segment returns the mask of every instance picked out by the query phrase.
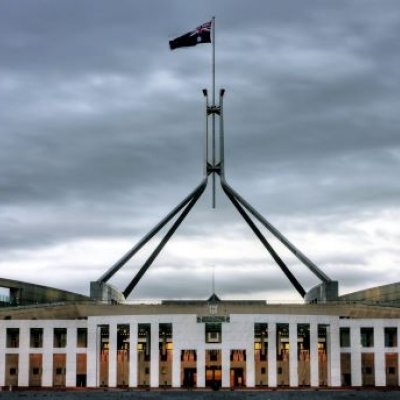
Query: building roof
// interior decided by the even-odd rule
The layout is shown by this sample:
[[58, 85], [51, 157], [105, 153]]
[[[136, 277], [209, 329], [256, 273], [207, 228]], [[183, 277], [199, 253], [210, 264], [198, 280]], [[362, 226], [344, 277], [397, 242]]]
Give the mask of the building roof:
[[[11, 319], [15, 320], [30, 319], [85, 319], [91, 316], [143, 315], [161, 315], [182, 314], [209, 315], [210, 302], [206, 301], [167, 301], [151, 304], [104, 304], [92, 302], [75, 302], [30, 306], [8, 307], [0, 308], [0, 319]], [[394, 307], [378, 305], [369, 305], [361, 303], [345, 303], [335, 302], [323, 304], [270, 304], [258, 301], [219, 301], [217, 315], [244, 314], [272, 314], [295, 315], [327, 315], [338, 316], [342, 318], [400, 318], [400, 307]]]

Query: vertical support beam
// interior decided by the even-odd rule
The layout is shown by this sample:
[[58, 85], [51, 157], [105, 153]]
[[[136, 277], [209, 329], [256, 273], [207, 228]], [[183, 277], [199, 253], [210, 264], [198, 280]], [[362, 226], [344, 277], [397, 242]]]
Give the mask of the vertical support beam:
[[77, 327], [67, 327], [67, 337], [66, 360], [66, 387], [76, 387], [76, 359], [77, 337]]
[[19, 355], [18, 378], [18, 386], [25, 387], [29, 386], [29, 370], [30, 366], [29, 357], [29, 328], [25, 326], [20, 326], [20, 350]]
[[109, 367], [108, 378], [108, 387], [117, 387], [117, 325], [114, 323], [110, 323], [109, 326], [109, 362], [108, 369]]
[[197, 357], [197, 387], [204, 388], [205, 386], [205, 370], [206, 366], [205, 357], [205, 349], [201, 347], [201, 348], [196, 349]]
[[384, 329], [382, 325], [380, 320], [377, 324], [374, 324], [374, 358], [375, 380], [375, 386], [386, 386], [385, 361], [385, 357], [384, 334]]
[[400, 323], [398, 323], [397, 328], [397, 345], [398, 363], [397, 367], [398, 375], [398, 386], [400, 386]]
[[277, 387], [277, 359], [276, 342], [277, 338], [276, 323], [269, 322], [268, 325], [268, 387]]
[[172, 387], [176, 388], [180, 388], [181, 386], [181, 350], [174, 341], [173, 348], [172, 372]]
[[246, 351], [246, 387], [250, 388], [254, 388], [255, 386], [255, 365], [254, 344], [254, 337], [253, 339], [254, 334], [252, 335], [251, 336], [251, 342], [247, 344]]
[[88, 336], [87, 359], [87, 387], [98, 387], [99, 367], [99, 343], [98, 326], [88, 319]]
[[5, 384], [6, 358], [5, 360], [6, 346], [6, 327], [5, 327], [1, 329], [0, 330], [0, 387], [3, 387]]
[[209, 105], [207, 89], [203, 89], [203, 93], [205, 97], [205, 117], [206, 124], [205, 128], [205, 132], [204, 151], [203, 149], [204, 155], [204, 159], [203, 174], [204, 178], [207, 178], [208, 174], [209, 148], [209, 128], [208, 113]]
[[319, 371], [318, 348], [318, 324], [315, 322], [310, 323], [310, 381], [311, 387], [319, 387]]
[[130, 323], [130, 335], [129, 358], [130, 362], [129, 369], [129, 387], [137, 387], [138, 373], [137, 369], [138, 367], [138, 355], [137, 350], [138, 328], [138, 323]]
[[353, 326], [350, 328], [351, 342], [351, 374], [352, 386], [358, 387], [362, 386], [361, 365], [361, 355], [360, 332], [360, 326]]
[[298, 366], [297, 347], [298, 343], [297, 342], [297, 323], [289, 323], [289, 381], [290, 387], [298, 387]]
[[[215, 108], [215, 28], [216, 30], [215, 23], [215, 16], [212, 19], [212, 107]], [[216, 165], [216, 144], [215, 121], [215, 113], [212, 113], [211, 118], [212, 116], [212, 165], [214, 169]], [[214, 171], [212, 174], [212, 208], [216, 208], [216, 174]]]
[[229, 348], [225, 347], [226, 345], [222, 348], [221, 360], [222, 368], [222, 387], [225, 388], [229, 388], [230, 386], [230, 354], [231, 350]]
[[328, 385], [332, 387], [341, 387], [341, 376], [340, 353], [340, 335], [339, 320], [335, 318], [327, 328], [328, 352]]
[[[42, 373], [42, 387], [51, 387], [53, 383], [53, 350], [54, 344], [53, 335], [54, 335], [52, 327], [44, 327], [43, 334], [43, 353], [42, 364], [43, 362], [42, 368], [43, 372]], [[64, 351], [64, 348], [59, 350]]]
[[151, 358], [150, 369], [150, 387], [159, 387], [159, 326], [158, 322], [155, 323], [151, 323], [151, 350], [150, 354]]

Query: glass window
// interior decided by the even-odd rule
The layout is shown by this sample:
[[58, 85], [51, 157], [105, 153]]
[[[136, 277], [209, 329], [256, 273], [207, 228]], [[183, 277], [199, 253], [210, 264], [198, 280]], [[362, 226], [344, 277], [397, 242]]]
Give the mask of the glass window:
[[351, 346], [350, 337], [350, 328], [348, 327], [341, 327], [340, 330], [340, 347], [349, 347]]
[[19, 346], [19, 328], [7, 328], [7, 347], [10, 348], [18, 348]]
[[205, 326], [206, 343], [221, 343], [222, 341], [222, 324], [220, 323], [206, 323]]
[[87, 346], [87, 328], [77, 328], [77, 347], [80, 348], [86, 348]]
[[30, 347], [33, 348], [42, 348], [43, 346], [43, 329], [41, 328], [31, 328], [30, 331]]
[[62, 348], [66, 347], [67, 341], [67, 329], [65, 328], [54, 328], [54, 348]]
[[372, 328], [361, 328], [360, 332], [361, 334], [361, 346], [364, 347], [373, 347], [374, 345], [374, 329]]
[[385, 347], [397, 347], [397, 327], [387, 327], [384, 329], [385, 343]]

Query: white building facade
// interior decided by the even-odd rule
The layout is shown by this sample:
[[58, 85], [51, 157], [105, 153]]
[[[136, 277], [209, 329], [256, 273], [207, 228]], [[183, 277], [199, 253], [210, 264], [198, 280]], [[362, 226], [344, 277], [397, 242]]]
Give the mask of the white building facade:
[[9, 315], [0, 321], [0, 386], [86, 387], [221, 387], [225, 388], [244, 387], [282, 387], [399, 386], [399, 366], [400, 317], [364, 318], [315, 313], [305, 314], [306, 305], [299, 311], [286, 305], [281, 311], [256, 308], [254, 313], [248, 312], [252, 307], [247, 304], [240, 312], [240, 306], [234, 307], [232, 312], [222, 304], [206, 313], [195, 308], [174, 306], [177, 313], [171, 313], [161, 305], [146, 312], [146, 306], [142, 306], [137, 314], [134, 306], [129, 313], [126, 307], [119, 314], [119, 306], [108, 306], [82, 317], [63, 319], [53, 315], [51, 319], [38, 318], [34, 319]]

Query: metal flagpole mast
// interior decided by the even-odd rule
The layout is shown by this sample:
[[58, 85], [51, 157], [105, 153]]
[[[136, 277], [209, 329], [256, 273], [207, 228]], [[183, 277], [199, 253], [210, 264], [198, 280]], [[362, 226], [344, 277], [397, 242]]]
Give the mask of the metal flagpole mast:
[[[212, 19], [212, 107], [214, 110], [215, 106], [215, 15]], [[212, 113], [212, 167], [215, 168], [216, 162], [216, 145], [215, 122], [215, 113]], [[215, 172], [213, 172], [212, 181], [212, 208], [216, 208], [216, 179]]]

